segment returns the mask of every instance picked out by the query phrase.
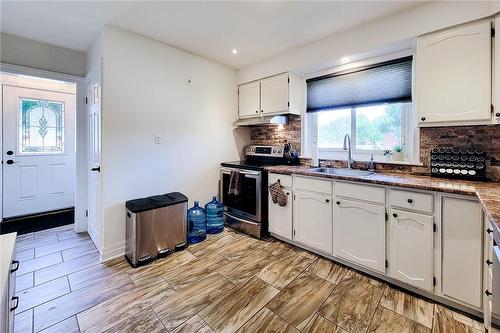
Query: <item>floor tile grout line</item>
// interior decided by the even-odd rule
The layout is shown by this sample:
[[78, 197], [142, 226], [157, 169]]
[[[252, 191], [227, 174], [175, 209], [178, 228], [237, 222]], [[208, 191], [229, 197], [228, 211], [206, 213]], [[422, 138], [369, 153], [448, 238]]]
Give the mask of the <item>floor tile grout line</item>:
[[[400, 313], [387, 307], [382, 304], [377, 305], [382, 307], [384, 307], [383, 308], [402, 316], [421, 325], [425, 327], [427, 327], [426, 325], [422, 324], [406, 315], [407, 314]], [[408, 295], [419, 300], [421, 300], [427, 303], [433, 304], [432, 305], [433, 310], [432, 313], [432, 317], [434, 316], [434, 308], [435, 304], [433, 301], [432, 303], [425, 300], [409, 294], [404, 293], [406, 294], [404, 295]], [[384, 294], [383, 292], [382, 297], [379, 303], [381, 303], [381, 301], [384, 297], [385, 293], [385, 291], [384, 289]], [[389, 288], [393, 288], [387, 284], [385, 290], [386, 289]], [[433, 318], [431, 318], [431, 327], [432, 325], [432, 320]]]
[[382, 298], [386, 288], [388, 287], [387, 284], [384, 283], [384, 290], [382, 290], [382, 293], [378, 301], [376, 307], [375, 305], [375, 310], [368, 323], [366, 330], [368, 330], [370, 327], [377, 311], [378, 307], [380, 306], [380, 302]]

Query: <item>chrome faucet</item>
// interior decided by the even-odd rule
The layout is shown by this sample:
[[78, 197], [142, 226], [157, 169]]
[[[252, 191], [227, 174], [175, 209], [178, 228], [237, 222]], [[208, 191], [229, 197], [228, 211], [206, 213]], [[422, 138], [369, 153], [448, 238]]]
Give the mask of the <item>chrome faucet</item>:
[[343, 150], [347, 150], [348, 152], [347, 164], [347, 168], [351, 169], [354, 162], [354, 161], [352, 158], [351, 140], [349, 134], [346, 134], [344, 138]]

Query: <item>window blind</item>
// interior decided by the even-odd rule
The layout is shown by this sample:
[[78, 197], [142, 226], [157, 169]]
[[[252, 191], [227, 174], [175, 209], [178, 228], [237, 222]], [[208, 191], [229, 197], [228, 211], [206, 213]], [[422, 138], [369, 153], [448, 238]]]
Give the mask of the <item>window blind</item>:
[[412, 56], [410, 56], [377, 64], [307, 80], [307, 112], [315, 112], [328, 109], [385, 103], [404, 102], [411, 102], [412, 98], [411, 90], [412, 84]]

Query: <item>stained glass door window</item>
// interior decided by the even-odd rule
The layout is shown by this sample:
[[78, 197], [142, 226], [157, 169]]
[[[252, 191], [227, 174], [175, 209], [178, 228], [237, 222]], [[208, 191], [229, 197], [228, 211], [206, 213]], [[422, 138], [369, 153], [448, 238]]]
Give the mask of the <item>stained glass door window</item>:
[[51, 101], [39, 99], [20, 98], [20, 103], [19, 114], [20, 118], [19, 125], [19, 149], [20, 153], [60, 153], [64, 152], [64, 103], [55, 101]]

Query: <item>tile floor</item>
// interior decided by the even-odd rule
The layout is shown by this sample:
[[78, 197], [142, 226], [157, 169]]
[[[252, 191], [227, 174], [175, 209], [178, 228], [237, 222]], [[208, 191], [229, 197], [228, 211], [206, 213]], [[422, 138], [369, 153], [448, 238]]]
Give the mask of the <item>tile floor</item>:
[[18, 236], [17, 257], [21, 261], [16, 291], [21, 301], [15, 315], [15, 332], [240, 332], [482, 332], [482, 324], [452, 310], [405, 293], [331, 261], [274, 239], [258, 240], [229, 229], [220, 234], [209, 236], [207, 240], [146, 266], [134, 269], [122, 258], [99, 264], [98, 254], [87, 234], [75, 234], [69, 225], [39, 232]]

